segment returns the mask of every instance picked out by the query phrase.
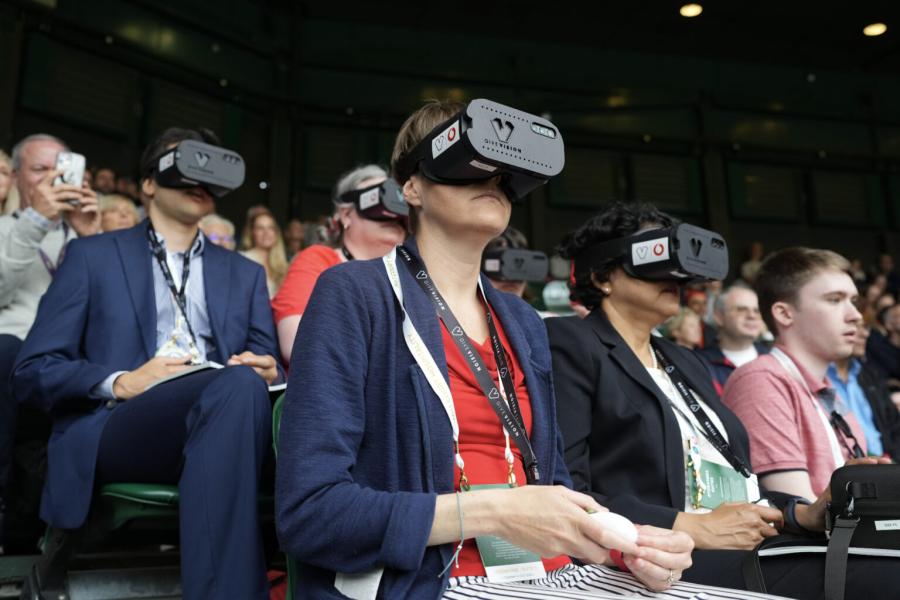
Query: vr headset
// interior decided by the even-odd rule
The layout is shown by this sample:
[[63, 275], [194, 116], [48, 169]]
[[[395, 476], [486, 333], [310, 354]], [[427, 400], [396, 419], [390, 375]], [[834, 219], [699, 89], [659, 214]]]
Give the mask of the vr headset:
[[215, 197], [220, 198], [241, 186], [245, 177], [245, 163], [241, 156], [236, 152], [194, 140], [183, 140], [175, 147], [167, 151], [159, 157], [154, 178], [157, 184], [163, 187], [178, 188], [202, 187]]
[[464, 110], [435, 128], [407, 154], [397, 162], [397, 175], [400, 182], [404, 182], [417, 171], [429, 180], [438, 183], [452, 185], [465, 185], [501, 176], [501, 187], [511, 201], [517, 201], [561, 172], [565, 162], [563, 140], [559, 131], [552, 123], [540, 117], [484, 99], [477, 99], [470, 102]]
[[523, 249], [503, 248], [489, 250], [484, 253], [482, 261], [482, 271], [491, 279], [502, 281], [544, 281], [548, 273], [549, 267], [549, 261], [547, 255], [541, 252]]
[[378, 221], [399, 220], [407, 220], [409, 211], [400, 186], [392, 179], [388, 178], [384, 182], [358, 190], [351, 190], [340, 195], [339, 201], [343, 203], [353, 203], [358, 213], [365, 218]]
[[622, 258], [624, 271], [635, 278], [654, 281], [676, 281], [683, 282], [724, 279], [728, 272], [728, 249], [724, 239], [714, 232], [686, 224], [681, 224], [673, 227], [642, 231], [627, 237], [606, 241], [588, 248], [575, 259], [576, 271], [585, 272], [605, 259]]

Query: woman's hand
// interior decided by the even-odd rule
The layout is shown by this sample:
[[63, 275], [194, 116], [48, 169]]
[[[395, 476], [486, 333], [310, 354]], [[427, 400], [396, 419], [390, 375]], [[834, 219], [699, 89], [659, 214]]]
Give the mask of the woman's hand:
[[693, 539], [698, 549], [728, 549], [751, 550], [764, 539], [778, 535], [778, 529], [783, 528], [783, 516], [780, 510], [754, 504], [744, 503], [724, 503], [709, 513], [679, 513], [673, 526], [674, 530], [687, 532]]
[[657, 592], [666, 590], [676, 581], [680, 580], [684, 571], [692, 565], [691, 554], [695, 544], [690, 536], [683, 532], [675, 532], [671, 530], [642, 525], [638, 529], [639, 535], [637, 543], [638, 547], [637, 553], [623, 556], [623, 560], [634, 576], [651, 590]]

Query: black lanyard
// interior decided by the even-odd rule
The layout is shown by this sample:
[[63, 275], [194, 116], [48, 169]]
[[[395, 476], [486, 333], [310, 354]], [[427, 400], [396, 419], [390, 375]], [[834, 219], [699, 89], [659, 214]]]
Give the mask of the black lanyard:
[[[836, 401], [836, 392], [834, 388], [826, 387], [817, 394], [818, 397], [830, 411], [830, 417], [829, 421], [836, 434], [848, 452], [848, 455], [855, 458], [861, 458], [866, 456], [847, 422], [839, 412], [834, 408]], [[853, 446], [849, 444], [848, 440], [852, 440]]]
[[343, 255], [347, 260], [347, 261], [351, 261], [354, 260], [354, 257], [346, 247], [347, 246], [341, 246], [341, 251]]
[[751, 472], [742, 460], [737, 456], [688, 386], [679, 371], [671, 364], [660, 350], [653, 343], [651, 345], [658, 362], [701, 425], [707, 439], [729, 463], [735, 470], [747, 478], [751, 477]]
[[172, 274], [167, 263], [166, 253], [156, 236], [152, 223], [148, 223], [147, 235], [154, 255], [161, 270], [168, 287], [185, 321], [194, 348], [200, 349], [187, 313], [186, 288], [190, 271], [190, 262], [199, 234], [199, 229], [188, 249], [184, 254], [181, 288], [177, 288]]
[[507, 398], [506, 402], [482, 363], [477, 352], [459, 323], [430, 278], [422, 262], [403, 246], [398, 246], [398, 251], [411, 274], [432, 301], [438, 316], [445, 325], [476, 378], [484, 394], [506, 430], [513, 439], [523, 456], [527, 481], [533, 484], [540, 480], [538, 461], [528, 438], [515, 389], [515, 385], [506, 359], [504, 350], [486, 299], [482, 296], [494, 355]]

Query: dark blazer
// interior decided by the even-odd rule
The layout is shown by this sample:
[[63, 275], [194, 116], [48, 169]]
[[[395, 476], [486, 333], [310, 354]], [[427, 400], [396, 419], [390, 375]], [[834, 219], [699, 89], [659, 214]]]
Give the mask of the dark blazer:
[[[670, 528], [685, 502], [685, 469], [680, 429], [667, 399], [640, 362], [599, 308], [583, 320], [576, 317], [551, 318], [546, 320], [551, 348], [559, 424], [564, 439], [566, 460], [575, 490], [591, 494], [598, 502], [638, 523]], [[722, 420], [735, 453], [750, 466], [748, 437], [737, 417], [718, 400], [707, 369], [693, 353], [658, 337], [656, 341], [670, 361], [675, 364], [688, 384]]]
[[886, 379], [879, 370], [863, 362], [858, 378], [858, 383], [862, 389], [872, 409], [874, 423], [881, 435], [884, 452], [896, 461], [900, 459], [900, 413], [891, 399]]
[[[723, 390], [728, 378], [734, 371], [736, 367], [723, 353], [720, 347], [716, 344], [708, 346], [694, 350], [694, 351], [708, 367], [713, 378], [716, 389], [717, 395], [721, 397]], [[769, 346], [755, 341], [754, 346], [760, 355], [768, 354], [770, 350]]]
[[[54, 527], [69, 528], [79, 527], [86, 518], [91, 498], [98, 447], [103, 428], [116, 403], [88, 398], [91, 389], [115, 371], [136, 369], [154, 356], [156, 349], [156, 311], [150, 247], [146, 235], [147, 221], [130, 229], [73, 240], [67, 247], [66, 257], [39, 306], [35, 322], [19, 353], [10, 383], [16, 400], [31, 403], [53, 415], [53, 426], [48, 448], [48, 469], [40, 516]], [[207, 242], [203, 254], [203, 275], [207, 307], [215, 346], [208, 359], [223, 363], [232, 355], [248, 350], [261, 355], [279, 356], [263, 267], [239, 255]]]
[[[300, 324], [291, 360], [290, 373], [280, 432], [276, 484], [276, 527], [283, 550], [300, 562], [295, 583], [307, 598], [340, 598], [334, 587], [335, 573], [357, 573], [384, 567], [378, 598], [439, 598], [447, 586], [448, 574], [438, 576], [453, 552], [453, 544], [426, 547], [434, 515], [436, 495], [454, 491], [454, 463], [451, 425], [443, 406], [405, 344], [402, 328], [403, 318], [381, 259], [340, 264], [321, 274]], [[546, 332], [536, 311], [516, 296], [496, 291], [483, 276], [484, 291], [523, 370], [533, 413], [531, 441], [541, 469], [541, 483], [571, 485], [564, 463], [550, 375], [551, 363]], [[399, 258], [396, 263], [408, 315], [445, 378], [449, 382], [439, 320], [431, 302]], [[410, 239], [406, 245], [417, 252], [414, 242]]]

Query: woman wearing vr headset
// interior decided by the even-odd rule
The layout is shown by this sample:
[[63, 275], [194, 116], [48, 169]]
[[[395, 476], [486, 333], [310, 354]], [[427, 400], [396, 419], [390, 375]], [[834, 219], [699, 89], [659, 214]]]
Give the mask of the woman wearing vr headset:
[[[381, 166], [370, 164], [352, 170], [340, 176], [335, 188], [334, 199], [335, 213], [333, 217], [334, 233], [333, 247], [322, 244], [314, 244], [303, 250], [294, 257], [281, 287], [272, 300], [272, 307], [277, 328], [280, 349], [285, 362], [289, 365], [297, 329], [319, 275], [330, 267], [355, 258], [364, 260], [383, 256], [404, 239], [406, 232], [407, 218], [401, 207], [385, 206], [383, 202], [372, 204], [366, 203], [363, 194], [375, 190], [377, 196], [389, 176]], [[401, 212], [394, 213], [391, 208]]]
[[[704, 588], [675, 582], [690, 564], [691, 541], [687, 535], [656, 528], [606, 525], [588, 513], [607, 511], [588, 495], [571, 491], [557, 430], [546, 333], [537, 312], [517, 297], [494, 290], [479, 272], [484, 247], [507, 227], [512, 207], [506, 189], [534, 189], [541, 180], [507, 182], [508, 171], [487, 179], [454, 182], [427, 158], [460, 132], [451, 125], [462, 110], [478, 124], [471, 105], [432, 102], [415, 112], [400, 129], [391, 166], [409, 204], [414, 235], [381, 260], [354, 261], [323, 272], [300, 324], [281, 425], [276, 484], [276, 524], [282, 548], [297, 561], [295, 585], [310, 597], [401, 598], [466, 597], [476, 589], [482, 598], [540, 598], [565, 587], [567, 598], [592, 598], [592, 591], [648, 595], [647, 588], [662, 592], [674, 584], [685, 598]], [[619, 560], [634, 576], [608, 567], [611, 548], [626, 552]], [[592, 564], [576, 568], [570, 556]], [[477, 159], [469, 153], [462, 165]]]
[[[574, 282], [570, 284], [572, 295], [592, 311], [586, 318], [568, 317], [547, 320], [561, 433], [564, 439], [565, 457], [575, 488], [634, 521], [689, 533], [696, 545], [693, 567], [684, 574], [686, 581], [746, 590], [742, 568], [749, 552], [765, 539], [782, 533], [807, 534], [825, 529], [825, 497], [811, 505], [790, 495], [761, 491], [750, 469], [748, 434], [738, 418], [719, 400], [709, 372], [694, 353], [651, 332], [679, 311], [682, 284], [666, 272], [685, 269], [669, 260], [678, 254], [668, 244], [677, 220], [648, 204], [616, 203], [568, 235], [558, 249], [563, 257], [574, 261]], [[824, 555], [794, 554], [760, 561], [769, 592], [796, 598], [819, 598], [823, 592]], [[857, 572], [848, 576], [848, 597], [863, 597], [874, 581], [862, 575], [869, 572], [878, 583], [893, 566], [869, 558], [870, 563], [851, 565]], [[649, 265], [657, 271], [651, 276], [645, 269]], [[692, 275], [682, 272], [683, 282]]]

